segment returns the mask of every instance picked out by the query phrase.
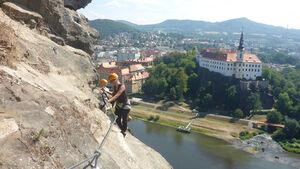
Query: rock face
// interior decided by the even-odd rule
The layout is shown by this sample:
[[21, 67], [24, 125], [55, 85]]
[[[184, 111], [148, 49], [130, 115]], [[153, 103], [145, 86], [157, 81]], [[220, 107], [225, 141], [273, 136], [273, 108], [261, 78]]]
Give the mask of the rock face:
[[75, 10], [79, 10], [78, 9], [86, 7], [91, 1], [92, 0], [64, 0], [64, 6], [71, 9]]
[[[51, 34], [62, 37], [68, 45], [77, 48], [81, 49], [85, 51], [90, 54], [93, 53], [92, 47], [94, 43], [96, 43], [99, 37], [98, 32], [88, 26], [88, 20], [82, 15], [71, 9], [70, 8], [78, 9], [87, 5], [91, 0], [84, 1], [76, 0], [17, 0], [2, 0], [0, 4], [4, 10], [5, 13], [12, 18], [23, 22], [27, 24], [31, 21], [30, 25], [34, 24], [38, 25], [38, 29], [46, 35]], [[15, 8], [21, 8], [30, 12], [31, 13], [36, 13], [44, 18], [40, 20], [32, 15], [26, 16], [26, 18], [18, 17], [20, 12], [15, 12], [20, 10]], [[13, 5], [7, 3], [9, 2], [14, 3]], [[69, 8], [67, 8], [64, 6], [68, 6]]]
[[[35, 0], [25, 1], [18, 0], [19, 3], [7, 1], [1, 4], [0, 13], [0, 142], [0, 168], [67, 168], [94, 153], [109, 127], [110, 119], [98, 109], [99, 101], [94, 95], [90, 86], [91, 82], [96, 81], [96, 71], [89, 54], [79, 49], [72, 47], [84, 43], [74, 40], [75, 45], [70, 44], [70, 39], [83, 36], [76, 33], [80, 32], [87, 37], [87, 42], [90, 36], [87, 30], [91, 28], [73, 27], [73, 17], [77, 16], [80, 22], [84, 17], [74, 11], [64, 7], [62, 1], [54, 0]], [[118, 128], [114, 125], [113, 130], [106, 143], [99, 159], [99, 168], [111, 169], [109, 168], [136, 169], [145, 168], [149, 169], [166, 168], [172, 168], [162, 156], [129, 134], [124, 139]], [[67, 35], [52, 34], [54, 30], [63, 29], [58, 33]], [[48, 28], [50, 29], [50, 33], [42, 32]], [[33, 25], [37, 28], [32, 28], [29, 24]], [[64, 40], [67, 45], [62, 45]], [[88, 42], [86, 47], [90, 47]]]

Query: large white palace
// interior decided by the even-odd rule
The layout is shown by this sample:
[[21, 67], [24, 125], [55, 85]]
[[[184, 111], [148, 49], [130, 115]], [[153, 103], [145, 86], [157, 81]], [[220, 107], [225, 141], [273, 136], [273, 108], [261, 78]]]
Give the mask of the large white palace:
[[252, 80], [256, 80], [256, 78], [262, 76], [262, 63], [258, 57], [254, 54], [244, 51], [243, 40], [243, 32], [242, 32], [239, 45], [238, 50], [211, 49], [205, 49], [201, 50], [196, 59], [200, 67], [206, 68], [210, 71], [216, 72], [220, 73], [225, 76], [233, 76], [240, 79]]

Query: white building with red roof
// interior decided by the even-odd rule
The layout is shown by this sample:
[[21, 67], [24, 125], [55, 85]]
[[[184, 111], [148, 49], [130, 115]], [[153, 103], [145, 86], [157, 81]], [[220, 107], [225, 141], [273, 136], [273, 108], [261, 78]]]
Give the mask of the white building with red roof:
[[201, 50], [196, 59], [199, 66], [207, 69], [213, 72], [217, 72], [225, 76], [233, 76], [240, 79], [252, 80], [256, 80], [256, 78], [262, 76], [262, 63], [258, 57], [254, 54], [244, 51], [243, 40], [243, 32], [242, 32], [239, 45], [238, 50], [213, 49], [205, 49]]

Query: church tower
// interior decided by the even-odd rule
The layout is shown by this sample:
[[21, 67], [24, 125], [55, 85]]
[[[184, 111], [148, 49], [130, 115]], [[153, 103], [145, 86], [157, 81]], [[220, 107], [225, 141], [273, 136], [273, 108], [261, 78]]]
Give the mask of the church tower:
[[240, 40], [237, 53], [237, 62], [242, 63], [244, 58], [244, 42], [243, 35], [243, 31], [242, 31]]
[[243, 31], [242, 31], [240, 40], [237, 52], [237, 60], [235, 64], [235, 77], [239, 79], [242, 79], [243, 77], [243, 63], [242, 65], [244, 58], [244, 46]]

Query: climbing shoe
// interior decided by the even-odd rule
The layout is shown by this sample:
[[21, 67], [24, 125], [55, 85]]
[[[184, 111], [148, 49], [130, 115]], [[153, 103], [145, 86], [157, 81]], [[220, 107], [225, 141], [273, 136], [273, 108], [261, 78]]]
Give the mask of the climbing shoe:
[[125, 139], [126, 133], [124, 131], [121, 131], [121, 132], [123, 135]]

